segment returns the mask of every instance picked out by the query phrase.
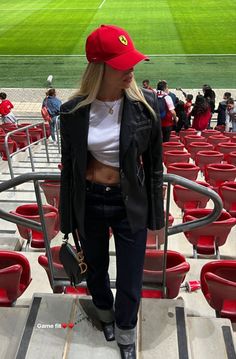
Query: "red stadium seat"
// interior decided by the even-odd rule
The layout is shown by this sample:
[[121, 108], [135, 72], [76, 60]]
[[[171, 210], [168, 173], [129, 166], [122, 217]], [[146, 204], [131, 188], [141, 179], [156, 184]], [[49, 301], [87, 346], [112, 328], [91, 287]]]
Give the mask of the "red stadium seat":
[[16, 129], [17, 129], [17, 125], [10, 123], [6, 123], [1, 125], [0, 126], [5, 132], [5, 133], [10, 132]]
[[[183, 255], [179, 253], [174, 251], [168, 250], [167, 253], [166, 283], [167, 293], [167, 298], [174, 298], [178, 295], [181, 283], [184, 281], [186, 273], [189, 271], [190, 267], [189, 263], [185, 259]], [[146, 250], [143, 274], [143, 283], [155, 283], [162, 284], [163, 264], [163, 251], [150, 250]], [[163, 293], [159, 290], [148, 290], [142, 289], [142, 296], [146, 298], [159, 297], [159, 298], [163, 297]]]
[[235, 136], [231, 137], [231, 141], [232, 143], [236, 143], [236, 133]]
[[[58, 231], [58, 209], [50, 205], [43, 205], [44, 216], [49, 241], [51, 240], [57, 235]], [[34, 248], [44, 248], [44, 242], [43, 233], [26, 227], [21, 225], [17, 225], [20, 234], [22, 238], [26, 239], [30, 245]], [[37, 204], [26, 204], [20, 206], [15, 209], [15, 211], [11, 211], [12, 214], [25, 218], [33, 220], [40, 223], [40, 219], [39, 212]]]
[[198, 173], [200, 169], [199, 167], [191, 163], [184, 163], [181, 162], [177, 163], [173, 163], [169, 165], [167, 169], [167, 173], [175, 174], [191, 180], [194, 181], [197, 179]]
[[17, 252], [11, 251], [0, 251], [0, 306], [11, 306], [23, 293], [29, 285], [31, 281], [31, 273], [30, 266], [29, 262], [25, 256]]
[[201, 151], [197, 152], [195, 159], [195, 162], [197, 166], [199, 166], [202, 172], [205, 173], [205, 166], [211, 163], [221, 163], [223, 160], [223, 154], [217, 151], [207, 150], [205, 151]]
[[[175, 202], [179, 208], [183, 211], [188, 209], [199, 208], [205, 208], [210, 198], [208, 197], [204, 194], [191, 190], [183, 186], [176, 184], [173, 188], [173, 197]], [[211, 188], [211, 187], [208, 183], [201, 181], [196, 181], [196, 183], [206, 187]]]
[[232, 142], [232, 137], [234, 137], [236, 135], [235, 132], [224, 132], [224, 136], [228, 137]]
[[206, 263], [202, 268], [200, 277], [201, 283], [201, 288], [205, 298], [209, 304], [216, 312], [216, 316], [230, 319], [234, 324], [236, 321], [236, 260], [220, 260]]
[[[2, 158], [3, 161], [7, 160], [6, 150], [5, 145], [5, 140], [4, 138], [0, 138], [0, 151]], [[8, 146], [10, 154], [16, 151], [17, 147], [16, 142], [14, 141], [10, 138], [8, 138]]]
[[192, 128], [189, 128], [185, 130], [182, 130], [179, 132], [180, 140], [183, 144], [184, 142], [184, 138], [188, 135], [193, 134], [197, 134], [197, 130], [196, 130]]
[[26, 147], [28, 145], [27, 136], [25, 132], [23, 130], [22, 132], [18, 132], [14, 134], [11, 135], [11, 138], [17, 143], [17, 147], [21, 149], [22, 148]]
[[[184, 233], [188, 241], [192, 244], [193, 248], [194, 256], [196, 259], [197, 254], [206, 255], [214, 255], [219, 259], [219, 247], [224, 245], [230, 232], [232, 228], [236, 223], [236, 218], [233, 218], [227, 211], [222, 211], [221, 214], [217, 220], [211, 223], [201, 227], [193, 229], [189, 231], [185, 231]], [[186, 211], [183, 217], [183, 222], [186, 222], [205, 217], [210, 214], [213, 210], [204, 208], [205, 209], [191, 209]]]
[[216, 135], [210, 136], [208, 137], [207, 142], [212, 144], [214, 146], [214, 150], [215, 148], [219, 143], [226, 142], [230, 141], [230, 138], [226, 136], [223, 135], [225, 134], [218, 134], [220, 135]]
[[234, 164], [232, 165], [236, 166], [236, 151], [232, 151], [234, 152], [230, 152], [228, 155], [227, 160], [229, 164]]
[[236, 143], [230, 142], [221, 142], [223, 143], [219, 143], [215, 148], [217, 152], [218, 151], [224, 154], [224, 161], [228, 162], [228, 156], [230, 152], [232, 152], [236, 151]]
[[180, 142], [180, 137], [174, 134], [171, 134], [170, 137], [169, 141], [172, 142]]
[[218, 192], [221, 198], [223, 203], [223, 207], [234, 217], [236, 217], [236, 182], [232, 181], [222, 183], [219, 187]]
[[43, 130], [40, 128], [29, 128], [29, 132], [31, 139], [32, 142], [35, 142], [40, 140], [43, 136]]
[[220, 163], [213, 164], [208, 164], [205, 168], [205, 180], [213, 186], [217, 192], [218, 188], [221, 184], [222, 183], [226, 181], [234, 181], [236, 177], [236, 166], [230, 164]]
[[20, 123], [22, 124], [18, 124], [18, 128], [19, 128], [25, 127], [33, 124], [29, 123]]
[[168, 141], [170, 142], [164, 142], [162, 145], [163, 150], [163, 154], [164, 156], [164, 152], [172, 150], [184, 150], [184, 145], [181, 143], [176, 142], [172, 142]]
[[41, 188], [42, 188], [48, 204], [49, 204], [57, 208], [59, 208], [59, 204], [60, 188], [60, 181], [54, 180], [46, 180], [44, 181], [39, 183]]
[[188, 147], [190, 143], [195, 142], [206, 142], [206, 138], [202, 136], [196, 135], [198, 134], [192, 134], [194, 135], [190, 134], [192, 135], [188, 135], [184, 137], [184, 144], [188, 151]]
[[205, 137], [207, 140], [209, 136], [216, 135], [220, 134], [220, 131], [213, 129], [206, 129], [201, 132], [201, 136]]
[[198, 152], [204, 150], [213, 150], [213, 145], [208, 143], [204, 141], [205, 142], [198, 141], [200, 142], [193, 142], [189, 143], [188, 147], [188, 151], [191, 155], [191, 157], [194, 161], [197, 153]]
[[[147, 241], [146, 248], [149, 249], [155, 249], [160, 248], [161, 245], [164, 244], [165, 239], [164, 236], [164, 232], [161, 230], [157, 231], [157, 233], [156, 235], [156, 231], [154, 231], [148, 230], [147, 235]], [[169, 213], [168, 220], [168, 227], [172, 226], [172, 225], [174, 221], [174, 217]]]
[[190, 158], [190, 154], [189, 153], [182, 150], [168, 150], [163, 153], [163, 161], [166, 167], [169, 167], [167, 166], [173, 163], [180, 162], [184, 162], [188, 163]]
[[[62, 278], [67, 276], [66, 275], [63, 266], [60, 261], [59, 256], [59, 251], [61, 247], [62, 246], [54, 246], [56, 247], [51, 247], [51, 251], [53, 264], [54, 269], [58, 276], [62, 275], [61, 276]], [[45, 270], [47, 274], [50, 284], [51, 286], [51, 280], [48, 262], [48, 258], [46, 254], [45, 254], [38, 256], [38, 262]], [[57, 293], [63, 293], [64, 289], [63, 286], [59, 286], [59, 287], [54, 288], [54, 292]]]

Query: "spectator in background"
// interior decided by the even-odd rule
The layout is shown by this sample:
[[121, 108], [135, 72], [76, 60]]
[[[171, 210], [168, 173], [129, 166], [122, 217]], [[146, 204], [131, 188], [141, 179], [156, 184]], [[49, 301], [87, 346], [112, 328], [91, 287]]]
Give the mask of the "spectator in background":
[[214, 90], [212, 90], [211, 86], [206, 84], [204, 85], [203, 85], [202, 89], [204, 96], [204, 97], [208, 102], [210, 106], [211, 112], [212, 113], [214, 113], [215, 105], [215, 100], [216, 96]]
[[50, 124], [49, 122], [50, 127], [51, 137], [54, 144], [56, 144], [57, 143], [55, 135], [55, 131], [56, 123], [58, 120], [59, 119], [60, 107], [62, 103], [60, 99], [56, 97], [56, 92], [55, 88], [50, 88], [46, 93], [46, 98], [43, 100], [42, 107], [46, 106], [45, 107], [47, 108], [48, 112], [51, 117]]
[[187, 94], [184, 90], [183, 92], [182, 88], [176, 88], [176, 90], [181, 91], [185, 99], [185, 101], [184, 108], [187, 116], [188, 126], [190, 126], [191, 122], [191, 113], [193, 104], [192, 100], [193, 102], [193, 95], [191, 94]]
[[166, 88], [165, 92], [170, 96], [173, 102], [174, 106], [177, 104], [178, 100], [177, 96], [171, 91], [170, 91], [168, 86], [167, 81], [163, 80], [160, 81], [164, 84], [165, 84]]
[[15, 124], [17, 121], [16, 117], [15, 116], [11, 110], [14, 108], [13, 104], [7, 98], [7, 94], [3, 92], [1, 92], [0, 95], [0, 114], [2, 118], [3, 123], [11, 123]]
[[[207, 101], [210, 107], [211, 114], [211, 118], [213, 114], [215, 109], [215, 100], [216, 96], [214, 91], [212, 89], [210, 85], [206, 84], [204, 84], [202, 88], [202, 89], [204, 96], [204, 97]], [[209, 123], [207, 127], [208, 128], [210, 128], [210, 123], [211, 119], [210, 117]]]
[[233, 98], [231, 96], [226, 102], [226, 120], [225, 125], [226, 123], [226, 129], [225, 127], [226, 132], [229, 132], [231, 130], [232, 132], [236, 132], [236, 104]]
[[150, 81], [148, 79], [144, 79], [146, 80], [143, 80], [142, 85], [143, 88], [150, 90], [154, 92], [155, 92], [153, 88], [150, 86]]
[[157, 83], [157, 96], [159, 104], [159, 106], [161, 121], [162, 130], [163, 142], [168, 142], [170, 138], [170, 134], [172, 129], [175, 124], [177, 119], [175, 110], [175, 106], [171, 97], [168, 90], [168, 86], [166, 80], [162, 80]]
[[215, 113], [217, 113], [217, 126], [225, 126], [226, 117], [226, 113], [227, 101], [231, 96], [231, 93], [229, 92], [225, 92], [223, 96], [223, 100], [220, 102], [219, 103], [217, 110], [215, 110]]
[[179, 100], [178, 100], [175, 107], [176, 116], [178, 117], [178, 121], [174, 128], [177, 134], [178, 134], [180, 130], [184, 127], [184, 129], [188, 129], [189, 128], [189, 124], [187, 115], [185, 109], [185, 104], [183, 101]]
[[201, 131], [202, 131], [208, 127], [209, 122], [211, 118], [211, 109], [209, 104], [205, 97], [202, 95], [197, 95], [196, 98], [191, 114], [193, 116], [192, 127], [196, 129], [197, 130], [199, 135], [200, 135]]
[[188, 125], [190, 126], [191, 122], [191, 115], [193, 103], [192, 101], [193, 99], [193, 95], [191, 94], [186, 94], [185, 100], [186, 98], [186, 100], [184, 104], [184, 108], [187, 118]]

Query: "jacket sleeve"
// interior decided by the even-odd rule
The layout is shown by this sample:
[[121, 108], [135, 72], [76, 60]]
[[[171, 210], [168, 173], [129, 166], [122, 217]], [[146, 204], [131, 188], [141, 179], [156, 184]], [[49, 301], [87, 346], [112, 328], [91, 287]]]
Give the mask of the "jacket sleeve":
[[147, 98], [148, 103], [152, 106], [157, 117], [153, 119], [152, 131], [151, 138], [149, 144], [148, 150], [143, 154], [143, 161], [145, 174], [149, 205], [148, 222], [148, 228], [152, 230], [157, 230], [163, 228], [165, 224], [164, 221], [164, 215], [163, 192], [163, 175], [162, 152], [162, 136], [160, 120], [157, 97], [154, 93], [153, 96], [152, 102]]
[[72, 166], [71, 147], [70, 143], [69, 124], [70, 115], [63, 112], [63, 105], [61, 108], [60, 121], [61, 143], [61, 162], [62, 166], [61, 173], [60, 203], [59, 211], [60, 215], [60, 228], [62, 233], [71, 233], [76, 227], [73, 221], [73, 214], [72, 193], [73, 175]]

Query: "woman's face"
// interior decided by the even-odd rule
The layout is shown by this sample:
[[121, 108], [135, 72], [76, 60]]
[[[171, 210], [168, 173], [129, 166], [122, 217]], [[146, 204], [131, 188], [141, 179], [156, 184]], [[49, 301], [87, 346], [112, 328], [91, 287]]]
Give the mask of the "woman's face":
[[108, 65], [105, 65], [105, 69], [103, 78], [103, 82], [105, 86], [112, 87], [110, 88], [115, 87], [121, 90], [123, 90], [129, 88], [134, 76], [134, 68], [129, 69], [125, 71], [121, 71], [113, 69], [113, 68]]
[[228, 104], [227, 105], [227, 110], [229, 111], [233, 110], [234, 106], [235, 105], [230, 103]]

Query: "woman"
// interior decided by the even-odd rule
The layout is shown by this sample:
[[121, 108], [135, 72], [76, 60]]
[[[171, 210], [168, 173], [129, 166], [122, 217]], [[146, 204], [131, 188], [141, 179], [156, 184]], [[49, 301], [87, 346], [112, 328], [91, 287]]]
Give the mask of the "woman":
[[197, 95], [196, 98], [191, 114], [192, 117], [193, 115], [192, 127], [196, 129], [199, 133], [199, 134], [208, 127], [208, 124], [211, 118], [211, 110], [209, 105], [206, 99], [201, 95]]
[[60, 111], [60, 107], [62, 103], [60, 99], [56, 97], [56, 91], [54, 88], [50, 88], [46, 93], [46, 98], [43, 100], [42, 107], [46, 107], [51, 118], [50, 123], [49, 121], [51, 138], [54, 144], [57, 144], [56, 139], [55, 133], [56, 123], [58, 120], [59, 113]]
[[[78, 228], [81, 243], [88, 266], [87, 284], [100, 319], [105, 337], [108, 341], [116, 339], [120, 349], [121, 358], [135, 359], [135, 331], [141, 292], [147, 229], [157, 230], [163, 228], [164, 223], [162, 187], [163, 178], [161, 132], [156, 96], [152, 91], [143, 90], [145, 97], [136, 85], [133, 72], [135, 64], [147, 58], [135, 49], [131, 39], [125, 30], [111, 25], [103, 25], [90, 34], [86, 43], [86, 55], [89, 63], [83, 76], [80, 88], [73, 98], [61, 106], [61, 124], [62, 161], [60, 211], [61, 217], [61, 231], [66, 234]], [[116, 249], [117, 269], [115, 306], [109, 280], [108, 270], [109, 260], [109, 227], [112, 228]]]
[[231, 130], [232, 132], [236, 132], [236, 103], [232, 97], [230, 97], [226, 102], [226, 126], [225, 131], [228, 132]]

